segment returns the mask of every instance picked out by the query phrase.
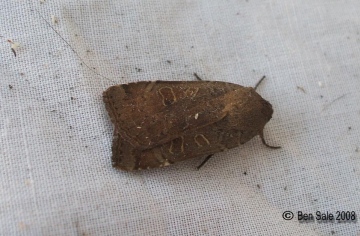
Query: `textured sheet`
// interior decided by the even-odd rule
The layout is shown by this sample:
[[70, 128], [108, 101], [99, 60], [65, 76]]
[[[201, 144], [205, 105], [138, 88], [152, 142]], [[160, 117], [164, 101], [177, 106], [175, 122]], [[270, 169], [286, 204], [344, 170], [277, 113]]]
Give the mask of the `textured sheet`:
[[[62, 1], [58, 0], [32, 1], [0, 1], [0, 74], [0, 235], [360, 235], [359, 223], [317, 222], [300, 223], [297, 218], [298, 210], [305, 213], [347, 211], [354, 211], [360, 215], [360, 92], [360, 0], [304, 0], [180, 1]], [[194, 159], [162, 169], [130, 173], [115, 170], [111, 165], [111, 144], [113, 128], [102, 101], [102, 92], [111, 85], [146, 80], [193, 80], [194, 71], [204, 79], [232, 82], [251, 87], [265, 74], [267, 78], [257, 91], [274, 106], [274, 117], [265, 128], [265, 136], [269, 143], [282, 146], [281, 150], [271, 150], [262, 145], [258, 136], [241, 147], [215, 155], [199, 172], [195, 168], [203, 160]], [[283, 220], [283, 211], [292, 211], [296, 216], [291, 220]], [[8, 39], [20, 44], [14, 56]], [[67, 45], [49, 26], [43, 18], [72, 46]]]

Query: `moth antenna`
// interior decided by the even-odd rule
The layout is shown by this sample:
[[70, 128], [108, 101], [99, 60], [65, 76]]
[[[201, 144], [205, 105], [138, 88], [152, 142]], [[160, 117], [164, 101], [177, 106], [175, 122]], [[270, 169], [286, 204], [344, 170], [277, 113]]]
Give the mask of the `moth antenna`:
[[263, 131], [260, 131], [259, 135], [263, 144], [268, 147], [274, 149], [278, 149], [282, 147], [279, 146], [272, 146], [267, 144], [264, 138]]
[[197, 170], [199, 170], [213, 155], [208, 155], [210, 156], [207, 156], [204, 160], [197, 168]]
[[263, 76], [257, 83], [254, 88], [254, 90], [256, 90], [260, 84], [266, 77], [267, 76]]
[[11, 50], [13, 53], [16, 58], [16, 53], [15, 49], [11, 48]]
[[83, 59], [67, 41], [56, 31], [53, 27], [40, 13], [36, 8], [35, 10], [39, 15], [52, 30], [64, 41], [75, 54], [87, 68], [95, 74], [111, 82], [116, 83], [116, 82], [100, 74], [92, 69]]
[[196, 73], [192, 74], [195, 76], [197, 80], [202, 81], [203, 81]]

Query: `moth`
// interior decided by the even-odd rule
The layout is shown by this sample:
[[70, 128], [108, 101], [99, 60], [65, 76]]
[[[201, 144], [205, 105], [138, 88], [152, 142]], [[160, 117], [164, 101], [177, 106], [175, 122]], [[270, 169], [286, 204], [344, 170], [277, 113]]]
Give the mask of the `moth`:
[[207, 157], [198, 168], [202, 166], [213, 154], [237, 147], [247, 142], [255, 136], [259, 135], [264, 145], [271, 148], [279, 148], [267, 144], [264, 139], [263, 130], [266, 123], [271, 119], [273, 112], [272, 105], [258, 94], [255, 89], [262, 80], [253, 88], [225, 82], [215, 81], [204, 81], [194, 74], [200, 81], [153, 81], [124, 84], [109, 87], [103, 94], [103, 99], [107, 111], [114, 126], [114, 130], [112, 146], [112, 161], [114, 167], [127, 171], [139, 170], [162, 167], [192, 158]]

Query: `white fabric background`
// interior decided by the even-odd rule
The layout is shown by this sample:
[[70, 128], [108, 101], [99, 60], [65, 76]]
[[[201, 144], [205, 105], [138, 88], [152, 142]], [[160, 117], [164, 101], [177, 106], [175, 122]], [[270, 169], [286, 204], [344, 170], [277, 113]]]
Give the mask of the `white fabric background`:
[[[339, 210], [354, 211], [360, 216], [360, 94], [360, 0], [297, 0], [163, 1], [73, 1], [47, 0], [42, 4], [38, 1], [0, 1], [1, 78], [0, 83], [0, 235], [360, 235], [359, 223], [300, 223], [295, 219], [286, 222], [281, 215], [286, 210], [314, 213], [318, 210], [333, 213]], [[263, 146], [258, 137], [238, 148], [218, 154], [198, 172], [195, 168], [203, 159], [191, 160], [162, 169], [129, 173], [112, 168], [110, 159], [113, 128], [102, 102], [102, 92], [111, 85], [146, 80], [194, 80], [192, 72], [196, 72], [204, 79], [232, 82], [252, 87], [262, 75], [268, 76], [257, 91], [274, 106], [274, 116], [264, 130], [268, 143], [282, 146], [281, 150], [271, 150]], [[38, 12], [50, 23], [52, 14], [60, 21], [52, 27], [75, 49], [82, 59], [43, 21]], [[12, 53], [7, 38], [20, 43], [16, 58]], [[95, 68], [96, 73], [88, 69], [83, 63]], [[96, 72], [112, 80], [106, 80]]]

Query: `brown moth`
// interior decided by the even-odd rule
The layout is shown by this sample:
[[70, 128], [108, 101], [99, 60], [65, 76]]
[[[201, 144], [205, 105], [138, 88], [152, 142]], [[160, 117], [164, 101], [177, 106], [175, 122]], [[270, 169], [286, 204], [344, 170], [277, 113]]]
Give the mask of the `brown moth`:
[[272, 118], [273, 110], [271, 104], [265, 100], [251, 87], [245, 87], [235, 84], [216, 81], [154, 81], [152, 82], [139, 82], [112, 86], [103, 93], [103, 98], [106, 108], [115, 127], [112, 148], [112, 159], [114, 167], [129, 171], [162, 167], [191, 158], [202, 157], [207, 157], [201, 166], [214, 154], [244, 144], [258, 134], [263, 142], [267, 147], [276, 148], [266, 144], [263, 135], [264, 126]]

